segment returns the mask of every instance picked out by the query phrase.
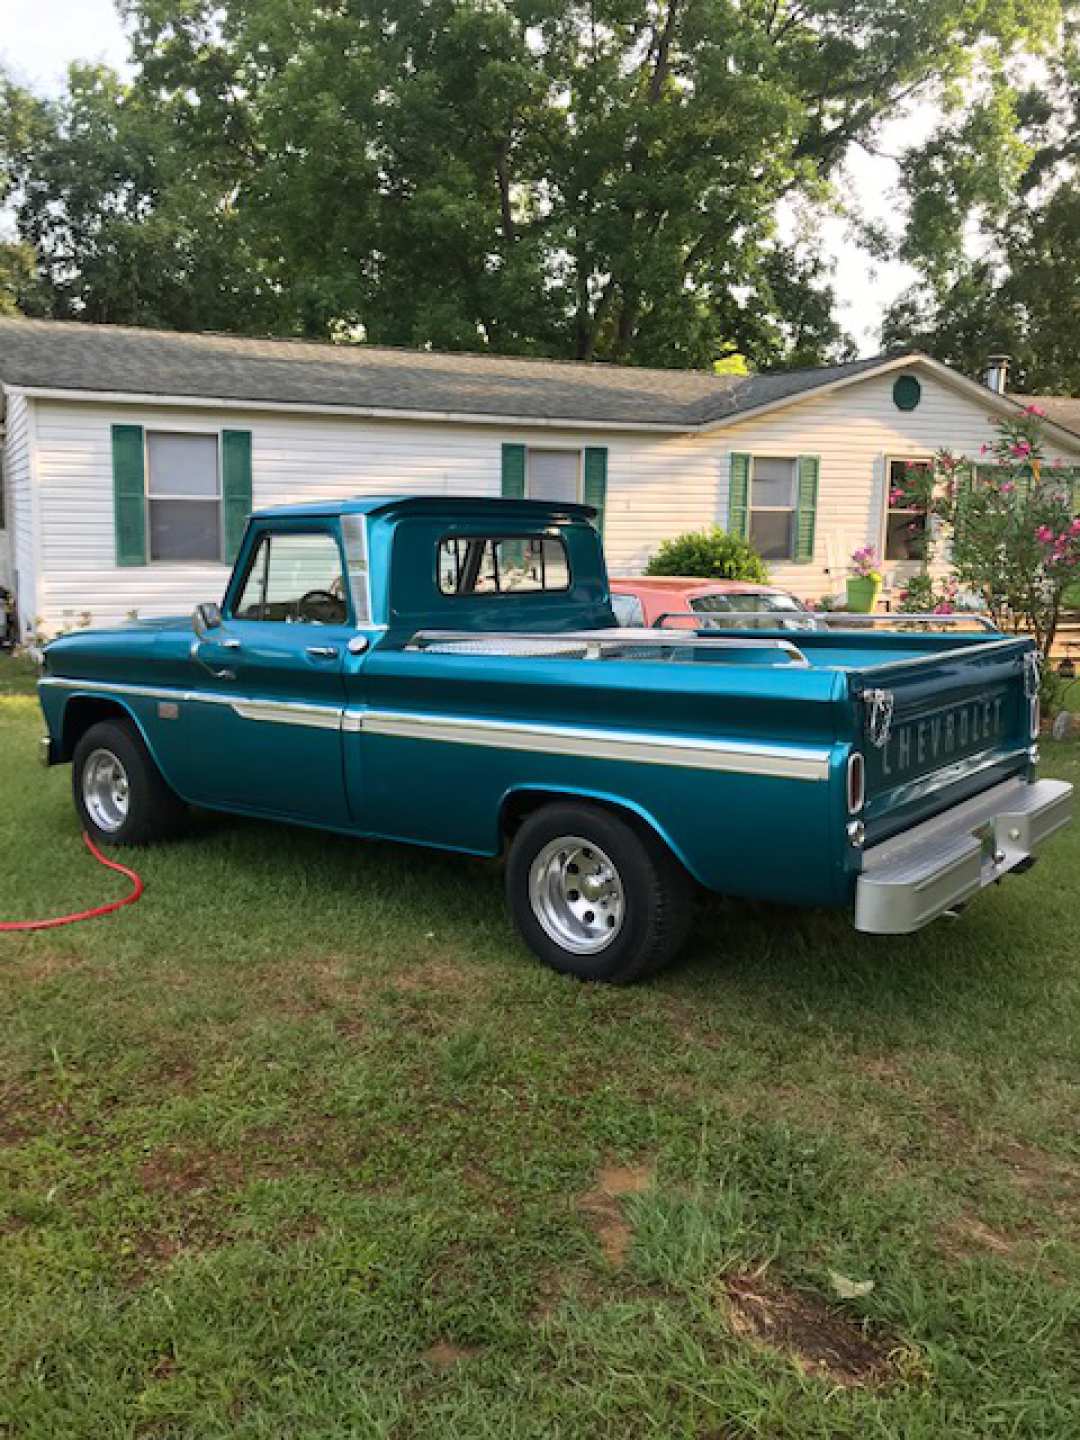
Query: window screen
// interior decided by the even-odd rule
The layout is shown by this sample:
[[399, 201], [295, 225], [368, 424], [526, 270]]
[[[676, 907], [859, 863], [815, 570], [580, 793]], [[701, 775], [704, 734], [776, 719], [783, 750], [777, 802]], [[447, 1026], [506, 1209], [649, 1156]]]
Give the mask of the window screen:
[[750, 541], [764, 559], [788, 560], [793, 556], [796, 463], [793, 459], [754, 456], [751, 463], [750, 514]]
[[579, 451], [529, 449], [528, 454], [528, 498], [568, 502], [577, 502], [580, 498], [580, 482], [581, 456]]
[[150, 557], [151, 561], [221, 561], [222, 555], [220, 489], [217, 436], [153, 432], [147, 434], [147, 498]]
[[548, 536], [509, 536], [505, 537], [447, 537], [440, 542], [438, 556], [438, 582], [441, 593], [454, 596], [561, 591], [568, 589], [570, 581], [568, 559], [562, 539]]

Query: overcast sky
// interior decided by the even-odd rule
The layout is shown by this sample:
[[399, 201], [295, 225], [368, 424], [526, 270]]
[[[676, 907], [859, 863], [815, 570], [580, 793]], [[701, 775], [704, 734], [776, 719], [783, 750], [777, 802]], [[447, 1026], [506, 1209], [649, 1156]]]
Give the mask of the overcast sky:
[[[126, 40], [112, 0], [2, 0], [4, 25], [0, 38], [0, 61], [21, 80], [39, 90], [57, 91], [63, 82], [66, 67], [73, 59], [100, 60], [121, 68], [127, 57]], [[873, 266], [863, 253], [846, 241], [843, 222], [828, 220], [825, 229], [827, 245], [837, 264], [835, 283], [840, 306], [839, 321], [857, 341], [861, 354], [873, 354], [878, 348], [881, 312], [914, 276], [907, 267], [896, 265]], [[895, 167], [888, 161], [853, 149], [849, 162], [851, 186], [870, 215], [888, 222], [896, 210], [889, 193], [895, 181]], [[888, 128], [877, 143], [887, 152], [916, 138], [928, 123], [925, 113], [919, 113]]]

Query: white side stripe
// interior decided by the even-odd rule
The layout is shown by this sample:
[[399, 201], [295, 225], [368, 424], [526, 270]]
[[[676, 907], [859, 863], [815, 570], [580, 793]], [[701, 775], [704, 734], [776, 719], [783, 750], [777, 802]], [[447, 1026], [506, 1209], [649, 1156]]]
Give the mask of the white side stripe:
[[45, 676], [38, 685], [143, 698], [229, 706], [239, 717], [254, 721], [365, 733], [400, 739], [423, 740], [546, 754], [663, 765], [804, 781], [826, 781], [830, 773], [830, 751], [826, 748], [764, 745], [749, 741], [735, 742], [677, 735], [510, 721], [414, 712], [370, 710], [197, 691]]
[[532, 724], [440, 715], [351, 709], [345, 712], [342, 728], [398, 738], [424, 740], [588, 758], [617, 760], [811, 781], [827, 780], [831, 753], [826, 749], [758, 745], [752, 742], [725, 742], [693, 737], [542, 724]]

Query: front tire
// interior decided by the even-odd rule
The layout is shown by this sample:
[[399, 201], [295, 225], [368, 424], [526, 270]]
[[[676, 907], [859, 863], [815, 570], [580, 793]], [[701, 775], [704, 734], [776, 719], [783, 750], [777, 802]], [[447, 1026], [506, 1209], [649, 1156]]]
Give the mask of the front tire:
[[624, 985], [656, 972], [672, 959], [684, 941], [692, 920], [694, 889], [691, 879], [665, 845], [647, 828], [594, 804], [549, 804], [526, 818], [512, 841], [506, 867], [506, 899], [518, 929], [529, 948], [549, 967], [584, 980]]
[[143, 846], [168, 837], [180, 827], [187, 809], [164, 780], [133, 723], [121, 720], [106, 720], [91, 726], [76, 744], [72, 764], [73, 799], [82, 825], [95, 843], [118, 846]]

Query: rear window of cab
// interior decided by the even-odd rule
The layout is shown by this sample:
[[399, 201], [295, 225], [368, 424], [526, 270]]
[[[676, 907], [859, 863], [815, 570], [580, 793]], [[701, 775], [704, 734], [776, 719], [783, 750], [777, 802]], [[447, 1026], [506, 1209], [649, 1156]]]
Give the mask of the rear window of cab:
[[438, 589], [443, 595], [457, 597], [561, 592], [570, 589], [571, 577], [566, 546], [561, 537], [543, 534], [476, 536], [446, 536], [439, 540], [437, 554]]

